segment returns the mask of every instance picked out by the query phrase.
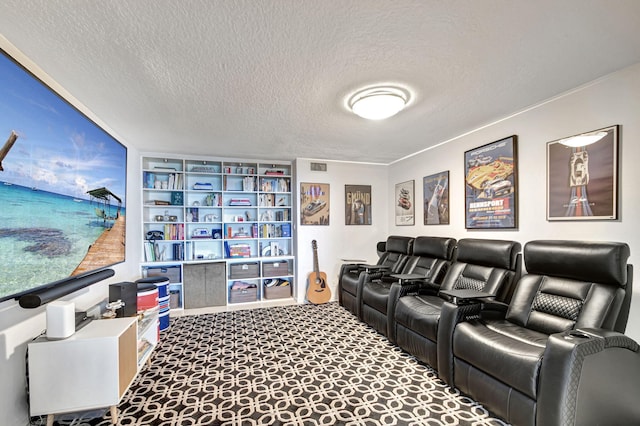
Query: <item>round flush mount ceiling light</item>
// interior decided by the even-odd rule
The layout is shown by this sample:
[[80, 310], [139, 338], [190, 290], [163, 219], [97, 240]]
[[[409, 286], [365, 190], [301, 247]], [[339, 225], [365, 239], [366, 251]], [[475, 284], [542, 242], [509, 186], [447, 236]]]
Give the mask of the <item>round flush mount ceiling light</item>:
[[380, 120], [388, 118], [400, 112], [408, 103], [410, 99], [410, 95], [407, 90], [396, 86], [376, 86], [360, 90], [350, 96], [347, 103], [349, 108], [357, 115], [363, 118], [371, 120]]

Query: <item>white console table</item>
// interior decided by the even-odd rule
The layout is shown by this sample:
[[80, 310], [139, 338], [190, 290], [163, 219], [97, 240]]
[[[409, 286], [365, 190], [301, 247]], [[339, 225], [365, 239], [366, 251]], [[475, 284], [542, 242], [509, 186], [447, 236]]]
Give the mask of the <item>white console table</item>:
[[47, 415], [47, 425], [52, 425], [56, 414], [90, 410], [98, 408], [110, 407], [113, 425], [117, 423], [118, 414], [117, 405], [157, 343], [157, 311], [143, 322], [139, 331], [136, 317], [94, 320], [67, 339], [59, 340], [48, 340], [43, 336], [28, 345], [29, 392], [31, 416]]

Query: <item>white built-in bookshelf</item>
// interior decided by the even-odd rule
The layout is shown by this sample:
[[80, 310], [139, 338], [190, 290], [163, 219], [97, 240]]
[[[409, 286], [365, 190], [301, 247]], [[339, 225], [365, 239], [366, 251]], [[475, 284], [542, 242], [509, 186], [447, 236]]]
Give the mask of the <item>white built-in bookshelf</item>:
[[250, 161], [154, 154], [143, 154], [141, 158], [142, 166], [142, 208], [143, 250], [141, 262], [143, 276], [160, 275], [169, 276], [172, 309], [190, 308], [184, 304], [183, 268], [193, 264], [224, 262], [226, 267], [226, 282], [208, 285], [225, 285], [225, 303], [248, 303], [274, 297], [292, 297], [294, 278], [292, 171], [292, 162]]

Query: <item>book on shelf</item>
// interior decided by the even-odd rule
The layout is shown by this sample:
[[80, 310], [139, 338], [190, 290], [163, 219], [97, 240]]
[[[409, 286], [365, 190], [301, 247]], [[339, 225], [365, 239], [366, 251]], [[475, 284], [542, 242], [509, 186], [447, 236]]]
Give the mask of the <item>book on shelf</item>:
[[184, 240], [184, 224], [164, 224], [164, 240]]
[[193, 166], [190, 171], [196, 173], [194, 172], [201, 173], [217, 173], [219, 172], [216, 166]]
[[289, 180], [285, 178], [261, 178], [261, 182], [260, 189], [263, 192], [289, 192]]
[[[290, 224], [262, 224], [259, 229], [260, 233], [260, 238], [277, 238], [290, 237], [291, 229]], [[286, 231], [284, 230], [286, 226]]]
[[247, 176], [243, 178], [242, 185], [242, 190], [246, 192], [251, 192], [255, 191], [255, 187], [256, 187], [255, 183], [255, 179], [256, 178]]
[[259, 197], [259, 205], [262, 207], [271, 207], [275, 205], [274, 197], [273, 194], [260, 194]]
[[184, 246], [180, 243], [174, 243], [172, 248], [173, 252], [173, 260], [184, 260]]
[[[164, 244], [162, 245], [155, 241], [144, 241], [144, 249], [145, 261], [152, 262], [170, 260], [179, 261], [184, 260], [184, 245], [181, 243], [175, 243], [171, 244], [171, 251], [168, 252], [168, 244]], [[166, 258], [169, 252], [172, 256], [171, 260]]]
[[229, 244], [226, 240], [224, 243], [225, 250], [225, 254], [227, 258], [245, 257], [251, 257], [251, 246], [248, 244], [240, 244], [242, 243], [234, 244]]
[[172, 192], [171, 193], [171, 205], [177, 205], [182, 206], [184, 198], [183, 197], [183, 192], [174, 191]]
[[201, 182], [197, 182], [193, 185], [193, 189], [196, 190], [213, 190], [213, 186], [211, 183]]
[[154, 243], [152, 242], [144, 242], [144, 247], [145, 261], [152, 262], [150, 261], [155, 261], [155, 254]]

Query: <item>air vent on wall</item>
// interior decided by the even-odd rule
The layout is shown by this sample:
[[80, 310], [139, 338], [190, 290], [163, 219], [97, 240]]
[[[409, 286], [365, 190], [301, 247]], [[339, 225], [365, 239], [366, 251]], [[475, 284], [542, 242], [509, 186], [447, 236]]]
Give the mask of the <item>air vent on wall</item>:
[[319, 171], [326, 172], [327, 170], [327, 164], [325, 163], [310, 162], [310, 167], [311, 171]]

